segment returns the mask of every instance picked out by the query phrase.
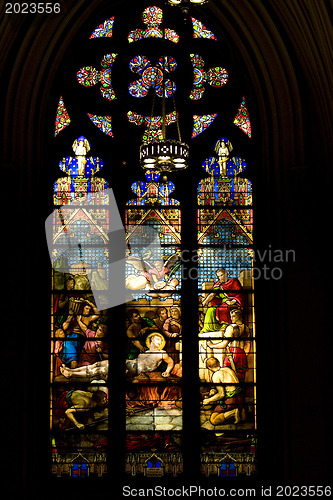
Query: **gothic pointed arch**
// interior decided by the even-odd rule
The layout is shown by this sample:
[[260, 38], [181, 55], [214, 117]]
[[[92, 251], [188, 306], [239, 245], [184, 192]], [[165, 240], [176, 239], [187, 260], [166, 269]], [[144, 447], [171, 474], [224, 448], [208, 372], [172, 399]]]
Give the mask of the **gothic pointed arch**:
[[[307, 238], [309, 227], [315, 227], [324, 234], [327, 222], [324, 217], [317, 221], [310, 210], [305, 217], [304, 207], [313, 197], [313, 166], [320, 164], [320, 183], [329, 185], [332, 129], [331, 90], [331, 68], [329, 38], [331, 23], [327, 2], [313, 3], [296, 0], [286, 3], [262, 2], [256, 0], [236, 5], [219, 1], [209, 3], [193, 15], [230, 48], [236, 48], [237, 58], [251, 91], [244, 96], [251, 118], [252, 143], [256, 146], [248, 156], [242, 145], [225, 131], [215, 130], [216, 119], [192, 143], [195, 154], [203, 148], [203, 158], [211, 155], [212, 144], [224, 133], [238, 149], [238, 154], [249, 161], [249, 177], [253, 182], [256, 217], [257, 244], [295, 247], [299, 260], [292, 269], [288, 268], [283, 280], [259, 285], [258, 320], [262, 330], [271, 334], [262, 336], [262, 370], [275, 387], [274, 396], [265, 392], [265, 408], [270, 420], [262, 418], [261, 423], [266, 431], [262, 451], [270, 459], [261, 465], [264, 478], [274, 478], [278, 474], [293, 478], [300, 484], [305, 476], [324, 478], [324, 467], [307, 454], [303, 437], [310, 434], [313, 443], [324, 443], [329, 430], [325, 413], [308, 407], [308, 395], [301, 392], [303, 372], [294, 370], [304, 359], [298, 343], [311, 345], [313, 333], [308, 327], [308, 301], [292, 299], [300, 296], [299, 282], [311, 296], [314, 289], [323, 290], [322, 251], [318, 257], [316, 240]], [[41, 440], [40, 420], [35, 418], [37, 405], [48, 390], [48, 383], [43, 384], [31, 362], [42, 347], [49, 324], [49, 298], [39, 293], [39, 319], [45, 310], [44, 321], [35, 319], [36, 295], [30, 292], [38, 280], [45, 291], [49, 287], [48, 260], [44, 258], [43, 241], [40, 245], [30, 244], [40, 217], [44, 220], [53, 209], [49, 194], [58, 175], [57, 164], [64, 154], [69, 154], [73, 138], [83, 134], [91, 140], [96, 155], [100, 155], [111, 168], [105, 178], [112, 182], [119, 176], [113, 168], [117, 160], [127, 162], [128, 171], [132, 172], [128, 185], [139, 176], [126, 154], [104, 146], [109, 137], [87, 115], [88, 130], [81, 130], [75, 117], [77, 106], [69, 94], [61, 95], [71, 123], [58, 133], [54, 142], [55, 122], [65, 70], [70, 68], [69, 48], [79, 39], [73, 60], [81, 57], [81, 36], [101, 35], [89, 41], [100, 43], [115, 36], [117, 26], [110, 21], [110, 1], [91, 2], [68, 0], [57, 16], [24, 16], [3, 16], [1, 20], [2, 46], [2, 137], [1, 162], [4, 187], [13, 186], [13, 175], [18, 181], [14, 186], [17, 203], [13, 205], [12, 191], [6, 188], [3, 199], [9, 202], [15, 221], [25, 214], [24, 234], [28, 236], [27, 254], [29, 265], [19, 269], [16, 254], [7, 259], [10, 272], [5, 288], [9, 297], [17, 296], [17, 283], [26, 308], [24, 332], [31, 330], [31, 334], [21, 336], [22, 351], [16, 350], [17, 368], [11, 375], [11, 383], [26, 387], [27, 396], [22, 402], [25, 422], [23, 430], [18, 416], [7, 415], [8, 431], [20, 441], [15, 459], [14, 485], [19, 474], [25, 485], [34, 488], [36, 472], [48, 474], [48, 465], [39, 458], [45, 456], [45, 440]], [[177, 196], [182, 203], [182, 219], [187, 221], [184, 230], [193, 233], [183, 195], [186, 190], [177, 186]], [[17, 338], [17, 323], [9, 322], [5, 342], [9, 341], [6, 352], [12, 352], [13, 338]], [[118, 186], [118, 197], [125, 203], [133, 195], [121, 180]], [[304, 278], [309, 256], [316, 270], [309, 285]], [[9, 316], [17, 318], [17, 303], [11, 299], [6, 310]], [[243, 95], [240, 89], [234, 109], [229, 111], [234, 120]], [[136, 12], [137, 22], [124, 31], [146, 26], [139, 21], [142, 9]], [[310, 431], [302, 409], [306, 406], [313, 423]], [[326, 320], [315, 318], [319, 330], [326, 331]], [[100, 120], [109, 133], [115, 122]], [[194, 182], [203, 178], [199, 161]], [[107, 113], [96, 110], [93, 117], [112, 117]], [[311, 361], [324, 371], [319, 355]], [[44, 350], [39, 357], [41, 370], [45, 361]], [[198, 109], [193, 116], [204, 116], [207, 111]], [[246, 142], [247, 136], [241, 128], [234, 125]], [[278, 315], [267, 305], [278, 304]], [[299, 418], [289, 419], [289, 407]], [[205, 96], [212, 87], [205, 81]], [[9, 401], [16, 402], [16, 396], [8, 394]], [[328, 203], [328, 197], [323, 196], [320, 203]], [[289, 335], [282, 335], [287, 323]], [[195, 129], [193, 117], [188, 128]], [[22, 232], [17, 247], [22, 248]], [[99, 58], [90, 64], [99, 66]], [[64, 124], [69, 120], [63, 111]], [[137, 127], [139, 135], [145, 127]], [[140, 110], [142, 117], [150, 114]], [[24, 433], [26, 445], [21, 444]]]

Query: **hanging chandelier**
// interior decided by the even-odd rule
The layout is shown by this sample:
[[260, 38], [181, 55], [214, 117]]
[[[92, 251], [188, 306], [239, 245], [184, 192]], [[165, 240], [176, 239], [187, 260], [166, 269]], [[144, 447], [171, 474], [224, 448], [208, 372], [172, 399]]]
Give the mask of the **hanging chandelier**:
[[203, 5], [205, 2], [206, 4], [208, 0], [167, 0], [170, 5], [181, 5], [185, 6], [187, 4]]
[[187, 22], [190, 9], [191, 6], [200, 6], [208, 2], [208, 0], [165, 0], [168, 5], [180, 7], [181, 10], [184, 16], [184, 20], [185, 24]]
[[176, 140], [170, 139], [169, 140], [164, 138], [163, 140], [154, 141], [141, 145], [140, 150], [140, 156], [141, 166], [145, 169], [167, 172], [178, 171], [187, 168], [189, 156], [189, 146], [186, 144]]

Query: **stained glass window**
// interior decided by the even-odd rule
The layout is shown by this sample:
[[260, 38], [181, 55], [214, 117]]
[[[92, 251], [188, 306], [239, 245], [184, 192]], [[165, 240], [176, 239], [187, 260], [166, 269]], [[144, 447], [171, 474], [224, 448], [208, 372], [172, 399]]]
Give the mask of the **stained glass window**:
[[[126, 373], [128, 384], [126, 395], [126, 459], [128, 464], [132, 464], [131, 473], [137, 474], [145, 470], [149, 476], [182, 472], [182, 446], [181, 431], [183, 426], [182, 419], [182, 328], [181, 305], [181, 270], [180, 243], [181, 215], [178, 201], [170, 196], [174, 188], [173, 182], [161, 180], [158, 172], [146, 171], [146, 181], [137, 181], [131, 186], [136, 198], [129, 201], [125, 220], [129, 249], [126, 266], [126, 288], [128, 293], [126, 334], [127, 340]], [[159, 449], [159, 457], [154, 456], [147, 461], [147, 451], [155, 447]]]
[[[125, 435], [125, 473], [134, 476], [158, 477], [183, 475], [185, 417], [183, 406], [187, 391], [183, 376], [183, 331], [189, 323], [185, 313], [184, 271], [182, 234], [190, 222], [181, 220], [181, 206], [196, 193], [198, 206], [192, 206], [192, 219], [197, 228], [196, 263], [197, 278], [190, 294], [191, 303], [198, 307], [198, 318], [191, 333], [195, 354], [198, 389], [193, 405], [199, 433], [201, 474], [223, 478], [254, 474], [255, 469], [256, 425], [255, 335], [252, 271], [253, 250], [252, 184], [243, 174], [247, 166], [246, 160], [235, 152], [228, 138], [223, 136], [216, 142], [213, 156], [191, 158], [187, 182], [174, 181], [154, 170], [145, 170], [134, 183], [124, 160], [122, 167], [111, 165], [123, 177], [122, 182], [134, 192], [130, 200], [126, 194], [124, 220], [127, 246], [122, 284], [125, 292], [122, 336], [126, 345], [123, 354], [123, 406], [126, 410]], [[105, 300], [105, 290], [109, 290], [109, 262], [114, 243], [109, 237], [111, 215], [108, 182], [99, 175], [104, 166], [102, 159], [89, 153], [93, 146], [83, 135], [74, 139], [72, 156], [64, 155], [59, 164], [63, 176], [54, 181], [51, 255], [53, 267], [52, 282], [51, 385], [50, 408], [52, 465], [53, 476], [81, 478], [106, 476], [110, 453], [108, 440], [118, 429], [110, 433], [108, 411], [110, 309]], [[153, 5], [140, 12], [143, 26], [123, 34], [123, 42], [113, 39], [114, 15], [91, 31], [92, 46], [100, 45], [95, 38], [108, 38], [108, 53], [102, 52], [99, 69], [88, 63], [73, 72], [77, 89], [87, 94], [87, 100], [82, 99], [83, 115], [87, 122], [87, 129], [102, 142], [121, 135], [120, 121], [134, 133], [127, 154], [134, 159], [133, 144], [164, 140], [165, 131], [171, 135], [179, 128], [179, 120], [186, 118], [187, 136], [200, 146], [201, 135], [212, 136], [221, 124], [227, 122], [222, 86], [229, 90], [229, 72], [220, 60], [213, 61], [200, 52], [201, 46], [219, 46], [215, 35], [204, 23], [193, 17], [189, 32], [190, 44], [183, 54], [173, 44], [182, 42], [180, 35], [170, 27], [164, 27], [163, 9]], [[250, 138], [252, 129], [244, 96], [237, 113], [226, 132], [238, 126]], [[71, 122], [63, 101], [60, 97], [56, 119], [55, 136]], [[186, 58], [190, 70], [186, 84], [182, 82], [183, 63]], [[123, 81], [117, 76], [115, 90], [112, 79], [118, 68], [125, 68]], [[201, 166], [205, 173], [197, 186], [192, 181]], [[209, 100], [212, 92], [221, 95], [221, 101]], [[117, 139], [109, 142], [112, 152]], [[164, 43], [168, 50], [158, 50]]]
[[201, 453], [202, 473], [207, 476], [215, 473], [215, 466], [219, 467], [219, 477], [230, 477], [243, 474], [246, 466], [248, 475], [254, 474], [256, 466], [255, 444], [256, 440], [256, 415], [255, 334], [252, 271], [253, 264], [252, 193], [250, 180], [240, 176], [247, 166], [245, 160], [230, 155], [234, 148], [226, 137], [222, 137], [215, 144], [215, 156], [207, 158], [201, 165], [207, 174], [198, 184], [198, 257], [199, 321], [198, 348], [201, 403]]
[[59, 167], [68, 176], [57, 179], [54, 188], [54, 212], [51, 217], [50, 244], [53, 264], [51, 305], [52, 309], [50, 425], [51, 429], [52, 473], [59, 477], [69, 475], [73, 477], [103, 476], [107, 469], [108, 393], [108, 317], [106, 311], [96, 305], [97, 294], [92, 292], [92, 284], [103, 293], [107, 284], [109, 245], [108, 236], [109, 218], [105, 180], [94, 175], [104, 167], [101, 159], [87, 155], [91, 147], [90, 142], [81, 135], [73, 143], [74, 157], [68, 156], [60, 162]]
[[64, 101], [62, 97], [60, 97], [58, 104], [56, 115], [55, 124], [55, 130], [54, 135], [56, 136], [70, 124], [70, 117], [64, 103]]
[[156, 95], [163, 98], [163, 88], [164, 90], [164, 96], [167, 98], [173, 95], [176, 89], [175, 83], [168, 79], [164, 79], [164, 73], [171, 73], [177, 68], [177, 64], [174, 58], [169, 56], [160, 57], [154, 66], [147, 57], [138, 55], [131, 60], [129, 64], [131, 71], [139, 74], [141, 78], [133, 82], [129, 86], [129, 93], [134, 97], [144, 97], [149, 93], [150, 87], [154, 89]]
[[115, 18], [111, 17], [98, 26], [92, 33], [90, 37], [90, 39], [95, 38], [106, 37], [111, 38], [113, 34], [113, 26]]
[[234, 119], [234, 124], [237, 126], [245, 133], [251, 138], [251, 124], [247, 107], [245, 97], [243, 97], [237, 113]]
[[112, 117], [110, 116], [100, 116], [87, 113], [87, 114], [92, 122], [98, 128], [104, 133], [111, 137], [113, 137], [112, 126]]
[[216, 67], [208, 69], [205, 73], [204, 68], [205, 62], [201, 56], [197, 54], [190, 54], [191, 61], [193, 66], [194, 76], [193, 87], [190, 94], [190, 99], [197, 100], [201, 99], [205, 91], [205, 83], [213, 87], [221, 87], [227, 83], [229, 76], [227, 70], [221, 67]]
[[129, 43], [136, 42], [142, 39], [151, 38], [163, 38], [177, 44], [179, 40], [179, 36], [177, 32], [169, 28], [162, 29], [160, 26], [163, 20], [163, 12], [161, 8], [155, 6], [151, 6], [146, 8], [143, 12], [141, 17], [142, 21], [146, 26], [146, 28], [138, 28], [134, 30], [129, 33], [127, 38]]
[[114, 90], [112, 86], [111, 76], [113, 64], [117, 56], [114, 52], [110, 54], [106, 54], [101, 61], [102, 70], [98, 71], [95, 67], [90, 66], [86, 66], [79, 69], [76, 76], [78, 81], [82, 86], [87, 87], [91, 87], [95, 85], [100, 82], [100, 92], [104, 99], [111, 100], [109, 101], [116, 99], [116, 95]]
[[[127, 118], [129, 122], [134, 124], [138, 126], [143, 125], [147, 126], [141, 138], [143, 143], [154, 140], [163, 140], [162, 126], [163, 128], [163, 120], [162, 116], [144, 116], [133, 111], [129, 111], [127, 114]], [[176, 124], [178, 115], [176, 111], [174, 111], [165, 115], [164, 124], [166, 127], [172, 124]]]
[[193, 17], [191, 17], [193, 29], [193, 38], [200, 38], [209, 39], [217, 41], [217, 38], [214, 33], [205, 26], [202, 22], [197, 19]]
[[196, 137], [207, 129], [213, 122], [217, 116], [217, 112], [209, 115], [200, 115], [202, 116], [194, 115], [193, 118], [193, 123], [192, 138]]

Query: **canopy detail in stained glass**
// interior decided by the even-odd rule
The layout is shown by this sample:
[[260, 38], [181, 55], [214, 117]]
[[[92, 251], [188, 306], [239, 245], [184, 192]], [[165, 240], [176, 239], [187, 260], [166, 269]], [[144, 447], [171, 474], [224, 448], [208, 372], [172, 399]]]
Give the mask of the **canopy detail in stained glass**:
[[134, 97], [141, 98], [146, 96], [151, 88], [153, 88], [157, 96], [163, 97], [163, 87], [164, 89], [164, 97], [167, 98], [172, 96], [176, 90], [176, 84], [170, 80], [164, 78], [164, 73], [171, 73], [177, 68], [177, 64], [174, 58], [167, 56], [159, 58], [154, 67], [148, 58], [139, 54], [130, 60], [129, 67], [133, 73], [137, 73], [141, 78], [133, 82], [129, 86], [129, 93]]
[[99, 72], [95, 67], [89, 66], [85, 66], [79, 69], [76, 75], [78, 81], [82, 86], [87, 87], [91, 87], [99, 83], [101, 84], [100, 91], [103, 98], [110, 101], [116, 99], [116, 95], [114, 90], [112, 86], [111, 76], [113, 64], [117, 56], [114, 52], [110, 54], [106, 54], [101, 61], [101, 65], [102, 69]]
[[217, 116], [217, 112], [213, 114], [201, 115], [194, 115], [193, 118], [193, 123], [192, 138], [196, 137], [207, 129], [213, 122]]
[[204, 69], [205, 62], [201, 56], [197, 54], [190, 54], [194, 74], [193, 87], [189, 97], [193, 100], [199, 100], [203, 95], [205, 91], [205, 83], [213, 87], [217, 88], [221, 87], [227, 83], [229, 76], [227, 70], [222, 67], [215, 67], [211, 68], [206, 71]]
[[[203, 179], [199, 182], [198, 193], [198, 204], [214, 206], [218, 205], [223, 206], [250, 206], [252, 203], [252, 184], [248, 179], [239, 176], [245, 171], [247, 164], [245, 159], [235, 156], [231, 157], [231, 153], [233, 149], [232, 145], [226, 137], [222, 137], [215, 143], [215, 151], [216, 155], [205, 159], [201, 166], [209, 176]], [[248, 220], [245, 225], [251, 223]]]
[[70, 124], [71, 120], [67, 110], [64, 104], [64, 99], [63, 101], [62, 95], [59, 99], [56, 115], [55, 124], [55, 130], [54, 135], [56, 136]]
[[217, 38], [214, 33], [210, 30], [201, 22], [195, 18], [191, 17], [193, 29], [193, 38], [200, 38], [209, 39], [217, 41]]
[[103, 167], [103, 162], [99, 157], [86, 156], [91, 148], [90, 142], [83, 136], [79, 136], [74, 142], [72, 147], [75, 154], [75, 157], [65, 157], [60, 161], [59, 166], [60, 170], [66, 173], [67, 177], [58, 178], [54, 185], [54, 205], [60, 205], [100, 204], [104, 193], [108, 186], [106, 180], [95, 176]]
[[[163, 140], [163, 135], [162, 130], [163, 124], [163, 120], [162, 116], [145, 116], [137, 113], [133, 111], [128, 111], [127, 116], [128, 121], [138, 126], [141, 125], [145, 125], [146, 128], [142, 136], [142, 142], [145, 143], [155, 140]], [[174, 111], [167, 114], [165, 117], [164, 125], [168, 126], [173, 123], [177, 123], [178, 112]]]
[[247, 107], [245, 97], [243, 97], [237, 113], [234, 119], [234, 124], [240, 128], [243, 132], [247, 134], [250, 139], [251, 137], [251, 124]]
[[94, 114], [87, 113], [88, 116], [94, 125], [96, 125], [100, 130], [102, 132], [111, 137], [114, 137], [112, 129], [112, 117], [110, 116], [92, 115]]
[[98, 26], [92, 33], [89, 38], [91, 39], [95, 38], [106, 37], [111, 38], [113, 35], [113, 26], [115, 18], [111, 17], [99, 25]]
[[177, 32], [169, 28], [162, 29], [160, 26], [163, 20], [163, 12], [161, 8], [155, 6], [151, 6], [146, 8], [143, 12], [141, 17], [142, 21], [146, 26], [146, 28], [138, 28], [134, 30], [129, 33], [127, 38], [129, 43], [135, 42], [147, 38], [163, 38], [177, 44], [179, 40], [179, 36]]
[[140, 181], [134, 182], [131, 186], [132, 191], [136, 194], [137, 198], [128, 201], [126, 205], [133, 206], [142, 206], [158, 204], [159, 205], [179, 205], [179, 201], [170, 197], [170, 194], [175, 190], [175, 185], [170, 181], [160, 182], [160, 172], [152, 170], [146, 170], [145, 173], [146, 181]]

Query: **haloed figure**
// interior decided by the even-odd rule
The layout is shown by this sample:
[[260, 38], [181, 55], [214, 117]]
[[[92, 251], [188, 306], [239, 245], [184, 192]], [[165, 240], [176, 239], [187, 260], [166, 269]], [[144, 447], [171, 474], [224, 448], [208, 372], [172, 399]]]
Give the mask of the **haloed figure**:
[[138, 375], [141, 373], [151, 372], [155, 370], [164, 362], [167, 364], [167, 368], [161, 375], [164, 377], [169, 377], [174, 365], [174, 361], [163, 348], [165, 344], [165, 339], [160, 333], [153, 333], [148, 336], [147, 340], [148, 350], [143, 353], [139, 354], [137, 358], [133, 359], [128, 359], [126, 362], [126, 372], [128, 377], [133, 377]]

